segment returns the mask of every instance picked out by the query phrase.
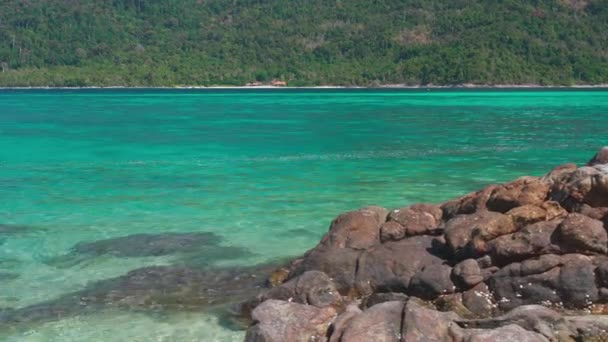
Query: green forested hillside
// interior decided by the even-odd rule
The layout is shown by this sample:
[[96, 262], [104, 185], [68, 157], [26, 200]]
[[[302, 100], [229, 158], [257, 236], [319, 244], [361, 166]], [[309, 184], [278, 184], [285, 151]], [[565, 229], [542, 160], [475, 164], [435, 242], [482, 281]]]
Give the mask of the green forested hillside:
[[136, 86], [211, 85], [241, 85], [254, 80], [266, 81], [275, 78], [287, 80], [290, 85], [370, 85], [392, 83], [447, 85], [465, 83], [490, 84], [589, 84], [608, 83], [608, 0], [167, 0], [2, 0], [0, 4], [0, 86], [47, 86], [126, 85]]

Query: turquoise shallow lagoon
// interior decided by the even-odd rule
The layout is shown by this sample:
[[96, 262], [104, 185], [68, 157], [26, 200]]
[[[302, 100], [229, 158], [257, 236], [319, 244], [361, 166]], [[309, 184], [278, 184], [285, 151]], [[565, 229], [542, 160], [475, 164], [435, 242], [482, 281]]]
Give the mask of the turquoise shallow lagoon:
[[[337, 213], [372, 204], [395, 208], [417, 202], [440, 202], [495, 182], [504, 182], [522, 175], [540, 175], [562, 162], [584, 163], [599, 147], [608, 143], [608, 90], [305, 90], [283, 89], [273, 90], [0, 90], [0, 308], [22, 308], [76, 291], [95, 281], [115, 277], [142, 266], [174, 264], [179, 256], [170, 253], [146, 256], [126, 256], [107, 254], [71, 260], [68, 254], [75, 244], [136, 234], [211, 232], [218, 236], [217, 246], [207, 254], [198, 255], [206, 264], [219, 266], [250, 265], [298, 255], [315, 245]], [[239, 341], [245, 333], [220, 325], [216, 316], [203, 312], [178, 312], [160, 315], [114, 310], [107, 310], [40, 323], [0, 328], [1, 341]]]

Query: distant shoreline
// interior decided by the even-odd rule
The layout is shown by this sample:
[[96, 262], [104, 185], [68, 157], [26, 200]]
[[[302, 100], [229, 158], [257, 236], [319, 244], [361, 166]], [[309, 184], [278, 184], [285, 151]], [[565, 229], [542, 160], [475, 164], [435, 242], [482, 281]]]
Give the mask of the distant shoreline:
[[53, 87], [49, 86], [43, 87], [38, 86], [34, 87], [0, 87], [0, 90], [26, 90], [30, 89], [35, 90], [50, 90], [55, 89], [59, 90], [98, 89], [194, 89], [608, 89], [608, 84], [588, 85], [573, 85], [569, 86], [555, 85], [538, 85], [534, 84], [516, 85], [505, 84], [503, 85], [480, 85], [472, 84], [450, 85], [415, 85], [393, 84], [386, 84], [375, 86], [334, 86], [330, 85], [326, 86], [259, 86], [167, 86], [163, 87], [143, 86], [106, 86], [64, 87]]

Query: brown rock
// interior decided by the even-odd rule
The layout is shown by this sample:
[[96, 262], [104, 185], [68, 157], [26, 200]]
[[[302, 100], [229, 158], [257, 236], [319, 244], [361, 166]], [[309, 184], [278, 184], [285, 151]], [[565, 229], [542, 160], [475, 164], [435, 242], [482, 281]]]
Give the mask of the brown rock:
[[459, 341], [466, 342], [487, 342], [506, 341], [529, 342], [550, 342], [547, 338], [540, 334], [535, 332], [529, 331], [515, 324], [511, 324], [494, 329], [466, 329], [459, 334], [454, 332], [454, 335], [459, 335]]
[[294, 278], [278, 287], [272, 288], [262, 295], [262, 301], [270, 299], [287, 300], [299, 303], [307, 304], [319, 307], [331, 306], [338, 307], [342, 306], [342, 298], [339, 293], [334, 282], [323, 272], [312, 270], [314, 271], [308, 271]]
[[490, 290], [493, 294], [500, 308], [504, 310], [509, 310], [522, 305], [531, 304], [560, 304], [562, 301], [558, 292], [560, 271], [558, 267], [553, 268], [544, 272], [526, 275], [521, 275], [521, 264], [517, 263], [513, 263], [501, 269], [490, 277], [487, 283]]
[[283, 301], [272, 300], [268, 300], [259, 305], [256, 309], [253, 310], [252, 317], [255, 323], [249, 329], [245, 338], [245, 342], [259, 342], [306, 341], [326, 341], [326, 336], [328, 328], [331, 323], [336, 316], [336, 311], [331, 307], [322, 308]]
[[359, 210], [346, 213], [339, 216], [332, 222], [328, 233], [320, 243], [328, 247], [341, 248], [366, 249], [379, 243], [379, 228], [381, 223], [379, 215], [376, 209], [363, 208]]
[[485, 283], [479, 283], [474, 287], [462, 293], [462, 298], [463, 304], [467, 309], [478, 317], [486, 317], [491, 316], [493, 312], [496, 305], [493, 297]]
[[359, 209], [362, 211], [366, 211], [374, 213], [375, 216], [379, 225], [380, 225], [386, 221], [389, 212], [386, 208], [378, 206], [369, 206]]
[[540, 207], [546, 211], [546, 220], [553, 220], [557, 218], [564, 218], [568, 213], [565, 209], [561, 207], [559, 203], [554, 201], [545, 201]]
[[409, 208], [415, 211], [428, 213], [433, 216], [436, 222], [438, 223], [442, 220], [443, 212], [441, 208], [439, 206], [431, 204], [425, 203], [421, 203], [419, 204], [415, 204], [410, 206]]
[[387, 292], [381, 293], [382, 292], [377, 292], [373, 294], [364, 298], [362, 302], [361, 307], [365, 309], [378, 304], [391, 301], [397, 301], [406, 302], [409, 298], [408, 296], [402, 293], [391, 292]]
[[353, 319], [357, 316], [363, 312], [356, 305], [352, 304], [347, 306], [343, 313], [338, 316], [330, 328], [330, 335], [329, 342], [338, 342], [343, 341], [342, 339], [344, 332], [348, 327]]
[[551, 198], [559, 202], [564, 207], [570, 211], [576, 211], [582, 204], [586, 204], [592, 207], [608, 207], [608, 170], [605, 165], [597, 165], [593, 167], [585, 166], [574, 171], [566, 181], [560, 183], [556, 183], [552, 186], [551, 193]]
[[430, 236], [416, 236], [399, 241], [391, 241], [364, 252], [359, 259], [356, 280], [357, 287], [360, 294], [371, 294], [375, 292], [406, 292], [413, 277], [424, 268], [430, 265], [445, 263], [440, 254], [442, 246], [437, 246], [436, 239]]
[[599, 295], [595, 277], [595, 267], [589, 257], [583, 255], [574, 254], [561, 257], [563, 265], [560, 269], [558, 290], [561, 298], [565, 306], [571, 308], [583, 308], [588, 306], [597, 301]]
[[450, 341], [450, 335], [449, 328], [455, 320], [459, 319], [459, 316], [453, 312], [440, 312], [427, 307], [415, 300], [411, 300], [405, 305], [403, 327], [403, 341], [413, 342], [440, 341]]
[[589, 252], [606, 253], [608, 246], [608, 235], [602, 222], [577, 213], [570, 213], [559, 226], [556, 232], [560, 247], [564, 250], [570, 252]]
[[486, 242], [496, 238], [499, 236], [511, 233], [517, 229], [510, 217], [496, 212], [481, 211], [473, 214], [457, 216], [446, 223], [445, 234], [447, 244], [455, 255], [461, 257], [477, 257], [486, 253], [489, 249]]
[[547, 254], [541, 256], [537, 258], [531, 259], [526, 260], [521, 263], [520, 274], [524, 276], [535, 274], [539, 274], [550, 270], [561, 265], [563, 259], [559, 256], [554, 254]]
[[571, 175], [577, 168], [576, 164], [570, 163], [562, 165], [556, 167], [541, 179], [544, 181], [552, 185], [555, 183], [564, 183]]
[[590, 218], [606, 222], [606, 220], [608, 217], [608, 207], [592, 207], [586, 204], [582, 204], [575, 210], [579, 213], [586, 216], [590, 217]]
[[608, 206], [608, 169], [604, 163], [601, 173], [594, 176], [591, 181], [592, 183], [592, 187], [583, 200], [583, 203], [587, 204], [593, 207], [604, 207]]
[[451, 279], [452, 269], [450, 266], [441, 264], [432, 264], [425, 267], [414, 275], [408, 288], [409, 293], [417, 297], [424, 299], [434, 299], [441, 295], [448, 294], [455, 292], [456, 288]]
[[603, 164], [608, 164], [608, 146], [606, 146], [601, 148], [598, 152], [586, 165], [591, 166]]
[[296, 264], [294, 268], [290, 273], [291, 278], [297, 277], [307, 271], [311, 271], [315, 270], [323, 272], [333, 279], [339, 291], [344, 295], [355, 286], [355, 272], [357, 268], [357, 261], [362, 252], [348, 248], [328, 248], [321, 245], [307, 252], [302, 260]]
[[[353, 318], [348, 326], [345, 330], [342, 336], [342, 341], [357, 342], [379, 341], [390, 342], [397, 342], [401, 341], [401, 322], [404, 305], [404, 302], [395, 301], [391, 302], [387, 302], [375, 305]], [[288, 339], [283, 340], [288, 341]]]
[[[597, 300], [599, 295], [595, 277], [595, 267], [589, 257], [578, 254], [572, 254], [561, 256], [545, 256], [536, 260], [527, 260], [521, 264], [517, 263], [510, 264], [500, 270], [490, 277], [488, 284], [499, 304], [502, 309], [509, 309], [528, 304], [552, 304], [563, 305], [568, 308], [581, 309], [586, 307]], [[556, 265], [555, 257], [559, 258], [558, 264]]]
[[258, 304], [267, 300], [273, 299], [275, 300], [292, 301], [303, 304], [307, 304], [305, 298], [300, 298], [296, 293], [295, 287], [298, 277], [278, 286], [273, 287], [264, 292], [259, 295], [257, 300]]
[[489, 210], [504, 213], [516, 207], [527, 205], [541, 205], [547, 197], [550, 187], [548, 183], [537, 177], [522, 177], [513, 182], [505, 184], [496, 188], [490, 196], [486, 204]]
[[[533, 331], [540, 334], [539, 336], [553, 340], [557, 340], [560, 330], [565, 330], [572, 333], [567, 323], [559, 313], [546, 307], [538, 305], [525, 305], [512, 310], [503, 315], [496, 317], [468, 320], [461, 320], [456, 322], [462, 327], [480, 329], [489, 329], [486, 331], [500, 331], [500, 327], [517, 326], [528, 331]], [[510, 336], [505, 334], [492, 334], [492, 336], [503, 338]]]
[[398, 241], [406, 237], [406, 228], [399, 223], [395, 221], [388, 221], [383, 224], [380, 228], [380, 234], [382, 242], [393, 241]]
[[525, 227], [521, 230], [512, 234], [501, 236], [489, 243], [492, 260], [499, 265], [503, 265], [510, 262], [523, 260], [534, 256], [551, 253], [555, 253], [559, 251], [559, 247], [552, 244], [552, 237], [562, 220], [556, 220], [539, 222]]
[[393, 221], [398, 223], [405, 228], [405, 236], [410, 236], [428, 234], [433, 234], [438, 231], [439, 221], [435, 218], [439, 215], [436, 211], [432, 212], [428, 212], [425, 210], [429, 209], [432, 211], [433, 208], [427, 208], [426, 206], [417, 206], [413, 208], [409, 207], [395, 210], [390, 213], [388, 217], [388, 222]]
[[453, 294], [443, 295], [439, 297], [433, 302], [437, 310], [444, 312], [450, 311], [455, 313], [459, 316], [463, 318], [472, 318], [476, 317], [467, 307], [463, 305], [462, 298], [462, 293], [451, 293]]
[[521, 227], [541, 221], [543, 221], [547, 218], [547, 214], [546, 210], [538, 206], [534, 205], [526, 205], [518, 207], [509, 210], [506, 215], [511, 217], [516, 226], [521, 228]]
[[575, 170], [563, 178], [560, 182], [555, 182], [552, 186], [550, 196], [552, 199], [558, 202], [567, 209], [571, 210], [576, 207], [577, 204], [580, 204], [586, 195], [590, 190], [592, 186], [591, 179], [593, 175], [597, 174], [597, 170], [591, 167], [582, 167]]
[[595, 258], [594, 263], [597, 267], [596, 269], [596, 273], [598, 278], [598, 285], [603, 287], [608, 288], [608, 258], [604, 257], [600, 257], [602, 258]]
[[476, 259], [476, 260], [480, 268], [484, 269], [485, 268], [493, 267], [494, 265], [492, 258], [491, 259], [490, 255], [485, 255], [483, 256]]
[[284, 283], [288, 278], [289, 274], [289, 270], [283, 267], [276, 270], [269, 276], [268, 281], [269, 285], [273, 287], [278, 286]]
[[446, 202], [440, 206], [443, 212], [443, 219], [447, 221], [458, 215], [470, 214], [486, 209], [486, 203], [493, 192], [497, 187], [496, 185], [491, 185], [481, 190], [467, 195], [466, 195], [454, 200]]
[[589, 315], [565, 317], [569, 324], [573, 325], [573, 329], [579, 333], [577, 341], [592, 342], [603, 342], [608, 341], [608, 315], [604, 314], [600, 315]]
[[452, 273], [455, 282], [459, 287], [463, 289], [467, 289], [472, 287], [480, 283], [484, 280], [480, 267], [475, 259], [467, 259], [454, 266]]

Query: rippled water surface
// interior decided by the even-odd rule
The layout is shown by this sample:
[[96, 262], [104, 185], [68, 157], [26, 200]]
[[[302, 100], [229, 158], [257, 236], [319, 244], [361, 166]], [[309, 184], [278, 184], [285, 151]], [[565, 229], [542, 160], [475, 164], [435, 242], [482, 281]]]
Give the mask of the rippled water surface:
[[7, 308], [27, 308], [80, 291], [94, 282], [123, 275], [133, 269], [153, 265], [171, 265], [188, 260], [215, 267], [246, 266], [298, 255], [315, 245], [333, 217], [340, 212], [371, 204], [394, 208], [417, 202], [440, 202], [494, 182], [503, 182], [524, 174], [541, 175], [557, 164], [568, 162], [585, 163], [601, 145], [608, 144], [608, 92], [599, 90], [554, 91], [354, 90], [114, 90], [0, 91], [0, 340], [15, 341], [240, 341], [244, 332], [230, 328], [209, 311], [175, 311], [159, 313], [104, 308], [30, 313], [50, 318], [21, 324], [1, 324]]

